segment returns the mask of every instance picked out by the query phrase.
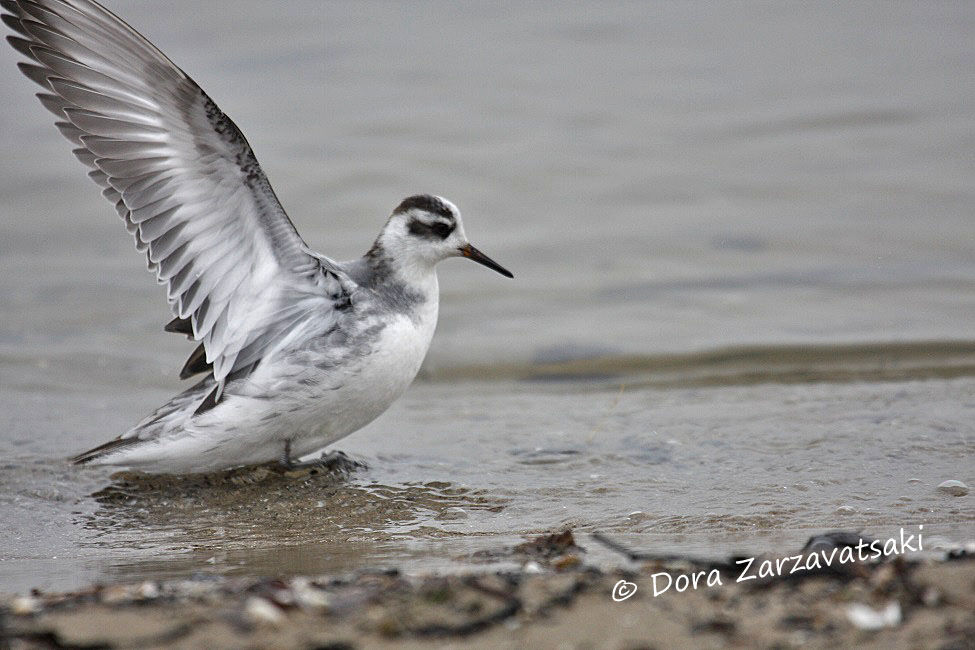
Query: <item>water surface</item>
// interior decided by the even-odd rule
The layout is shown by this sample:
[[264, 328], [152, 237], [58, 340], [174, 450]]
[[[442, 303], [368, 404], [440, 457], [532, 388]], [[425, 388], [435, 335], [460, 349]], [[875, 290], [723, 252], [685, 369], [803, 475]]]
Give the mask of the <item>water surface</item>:
[[561, 3], [558, 8], [523, 5], [208, 2], [108, 2], [191, 74], [243, 129], [301, 233], [311, 245], [341, 259], [361, 254], [400, 198], [419, 191], [441, 193], [460, 205], [473, 243], [516, 272], [512, 282], [458, 260], [443, 264], [441, 324], [419, 382], [390, 413], [338, 446], [370, 466], [346, 480], [255, 483], [238, 491], [161, 487], [109, 498], [91, 496], [112, 483], [107, 470], [67, 468], [62, 458], [122, 432], [173, 393], [188, 343], [160, 332], [169, 311], [125, 233], [15, 69], [12, 49], [0, 50], [0, 460], [0, 591], [73, 587], [92, 581], [190, 573], [338, 570], [383, 563], [446, 571], [469, 565], [472, 553], [562, 525], [611, 533], [641, 546], [706, 554], [767, 550], [827, 527], [866, 527], [876, 534], [922, 523], [945, 543], [975, 536], [972, 497], [943, 496], [934, 487], [947, 478], [973, 483], [975, 264], [975, 7], [965, 4], [848, 3], [825, 6]]

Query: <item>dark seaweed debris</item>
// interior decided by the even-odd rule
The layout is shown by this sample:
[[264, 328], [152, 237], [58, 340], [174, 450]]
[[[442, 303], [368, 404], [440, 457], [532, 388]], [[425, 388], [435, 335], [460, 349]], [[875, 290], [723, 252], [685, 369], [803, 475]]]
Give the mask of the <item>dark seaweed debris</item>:
[[[975, 630], [975, 562], [968, 552], [940, 562], [899, 558], [884, 562], [865, 562], [849, 573], [805, 573], [783, 579], [737, 584], [728, 571], [724, 585], [653, 596], [654, 574], [709, 571], [726, 565], [684, 559], [647, 559], [636, 569], [606, 571], [584, 565], [578, 558], [583, 552], [571, 530], [537, 537], [497, 553], [525, 560], [523, 569], [455, 575], [409, 575], [395, 569], [363, 570], [353, 574], [310, 577], [242, 578], [199, 576], [192, 579], [99, 586], [72, 593], [48, 594], [37, 591], [0, 602], [0, 647], [46, 648], [141, 647], [177, 644], [181, 647], [220, 647], [343, 648], [368, 647], [384, 641], [450, 639], [452, 644], [493, 647], [501, 643], [557, 645], [560, 640], [575, 639], [582, 645], [624, 647], [627, 639], [666, 637], [674, 645], [761, 647], [802, 644], [820, 647], [970, 647]], [[620, 580], [634, 584], [633, 597], [616, 603], [610, 597]], [[851, 539], [832, 532], [813, 539], [842, 545]], [[624, 550], [628, 557], [654, 554]], [[566, 556], [577, 558], [575, 563], [559, 564]]]

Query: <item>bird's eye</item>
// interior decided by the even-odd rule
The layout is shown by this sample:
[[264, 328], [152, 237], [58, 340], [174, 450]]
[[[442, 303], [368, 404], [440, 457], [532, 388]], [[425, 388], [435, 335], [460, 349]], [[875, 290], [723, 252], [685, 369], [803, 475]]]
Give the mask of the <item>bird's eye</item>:
[[454, 228], [453, 226], [443, 222], [436, 222], [430, 226], [431, 231], [436, 235], [443, 239], [447, 238], [450, 235]]

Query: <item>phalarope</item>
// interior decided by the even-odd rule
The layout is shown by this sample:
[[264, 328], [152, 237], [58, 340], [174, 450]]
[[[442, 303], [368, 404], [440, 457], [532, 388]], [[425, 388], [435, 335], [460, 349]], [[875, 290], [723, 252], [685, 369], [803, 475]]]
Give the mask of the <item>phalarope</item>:
[[0, 0], [3, 21], [15, 32], [7, 41], [31, 61], [18, 64], [24, 74], [43, 88], [39, 101], [58, 118], [57, 127], [75, 146], [74, 153], [116, 209], [160, 283], [166, 285], [174, 318], [164, 328], [200, 342], [180, 372], [181, 379], [203, 374], [203, 380], [173, 398], [121, 436], [73, 458], [76, 463], [124, 466], [149, 472], [192, 473], [280, 460], [286, 463], [322, 449], [371, 422], [408, 388], [422, 364], [437, 323], [439, 294], [435, 264], [450, 257], [467, 257], [511, 278], [511, 273], [472, 246], [466, 237], [458, 209], [444, 198], [425, 194], [408, 197], [395, 208], [368, 253], [355, 261], [338, 262], [308, 248], [289, 220], [242, 133], [197, 84], [138, 32], [93, 0]]

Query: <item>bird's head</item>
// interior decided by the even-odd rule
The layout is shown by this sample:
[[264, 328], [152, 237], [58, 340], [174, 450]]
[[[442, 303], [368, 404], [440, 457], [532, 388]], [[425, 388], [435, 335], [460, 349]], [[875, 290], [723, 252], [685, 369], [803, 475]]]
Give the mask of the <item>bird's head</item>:
[[439, 262], [450, 257], [466, 257], [510, 278], [514, 277], [509, 271], [482, 253], [469, 242], [464, 231], [460, 213], [456, 206], [442, 197], [427, 195], [414, 195], [403, 200], [395, 209], [377, 240], [377, 244], [389, 259], [395, 262], [406, 275], [428, 272]]

